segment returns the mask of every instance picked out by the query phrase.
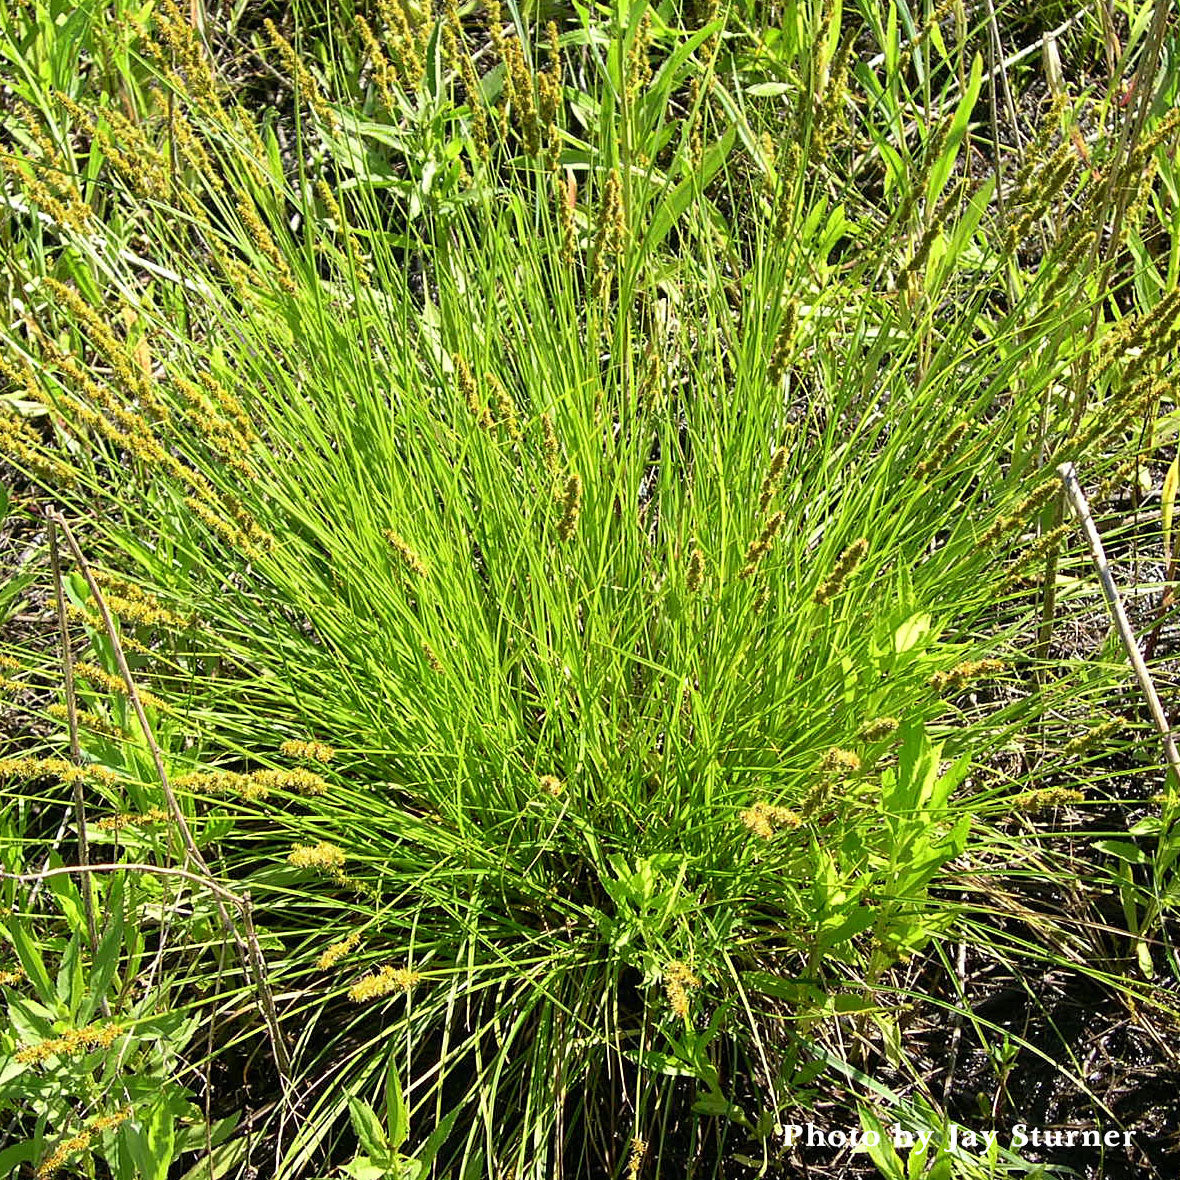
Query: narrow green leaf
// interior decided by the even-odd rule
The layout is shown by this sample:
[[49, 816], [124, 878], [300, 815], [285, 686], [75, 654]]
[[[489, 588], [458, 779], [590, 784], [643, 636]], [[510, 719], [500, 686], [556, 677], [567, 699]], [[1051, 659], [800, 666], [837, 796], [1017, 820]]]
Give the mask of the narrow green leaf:
[[1180, 486], [1180, 453], [1178, 453], [1169, 466], [1164, 480], [1161, 495], [1161, 522], [1164, 558], [1165, 564], [1170, 568], [1174, 560], [1172, 535], [1177, 491]]

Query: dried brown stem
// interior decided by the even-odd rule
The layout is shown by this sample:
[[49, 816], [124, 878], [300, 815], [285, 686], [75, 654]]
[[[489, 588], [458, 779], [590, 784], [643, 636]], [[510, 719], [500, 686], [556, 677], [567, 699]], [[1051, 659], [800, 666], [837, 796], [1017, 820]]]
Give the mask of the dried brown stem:
[[1101, 540], [1072, 463], [1064, 463], [1057, 468], [1064, 485], [1066, 494], [1081, 523], [1112, 619], [1133, 669], [1162, 742], [1166, 760], [1175, 787], [1180, 788], [1180, 753], [1177, 749], [1171, 727], [1140, 649], [1109, 567]]
[[[63, 516], [52, 510], [48, 515], [51, 524], [60, 527], [79, 569], [86, 581], [100, 614], [131, 703], [150, 751], [168, 807], [185, 849], [185, 870], [169, 870], [168, 875], [179, 875], [199, 882], [211, 891], [224, 929], [234, 943], [242, 968], [247, 977], [253, 976], [259, 1003], [279, 1072], [284, 1084], [289, 1083], [291, 1063], [281, 1031], [264, 961], [253, 927], [248, 900], [231, 893], [218, 884], [198, 848], [168, 778], [161, 751], [154, 737], [108, 606], [83, 554]], [[245, 940], [224, 905], [228, 899], [241, 910], [247, 935]]]
[[[70, 760], [76, 768], [83, 764], [79, 737], [77, 700], [74, 676], [74, 661], [65, 606], [62, 573], [55, 520], [48, 520], [48, 538], [61, 649], [62, 672], [66, 703]], [[86, 868], [89, 863], [89, 849], [86, 824], [85, 802], [82, 779], [77, 773], [72, 780], [73, 805], [77, 834], [79, 867]], [[91, 954], [97, 953], [98, 939], [91, 882], [86, 876], [81, 889]]]

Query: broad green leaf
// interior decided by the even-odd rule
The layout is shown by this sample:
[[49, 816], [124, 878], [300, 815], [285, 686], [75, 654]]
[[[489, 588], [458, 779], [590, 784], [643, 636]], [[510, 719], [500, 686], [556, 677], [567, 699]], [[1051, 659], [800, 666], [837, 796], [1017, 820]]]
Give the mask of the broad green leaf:
[[920, 613], [912, 616], [898, 627], [894, 635], [894, 649], [896, 653], [901, 654], [912, 650], [922, 645], [931, 630], [933, 623], [931, 615]]
[[735, 129], [731, 127], [720, 140], [705, 149], [699, 175], [686, 177], [678, 183], [671, 193], [661, 201], [652, 217], [651, 224], [643, 243], [644, 253], [651, 254], [662, 243], [674, 225], [686, 211], [698, 194], [706, 189], [716, 173], [725, 162], [733, 145], [736, 135]]
[[9, 920], [8, 927], [18, 957], [22, 967], [43, 1003], [52, 1007], [56, 1002], [56, 992], [40, 953], [25, 929], [23, 918], [15, 915]]
[[822, 931], [818, 944], [825, 949], [829, 949], [852, 938], [870, 928], [876, 920], [877, 915], [871, 907], [858, 906], [833, 929]]
[[380, 1157], [388, 1153], [390, 1144], [385, 1132], [375, 1112], [367, 1103], [353, 1095], [348, 1095], [348, 1107], [352, 1125], [364, 1150], [371, 1156]]
[[1150, 860], [1149, 854], [1142, 848], [1128, 842], [1111, 839], [1095, 840], [1094, 847], [1127, 864], [1147, 864]]
[[977, 52], [973, 60], [967, 87], [956, 108], [948, 134], [939, 157], [931, 167], [925, 195], [928, 206], [932, 206], [938, 201], [954, 166], [957, 155], [979, 95], [983, 76], [983, 57]]
[[396, 1062], [391, 1054], [386, 1073], [385, 1101], [389, 1146], [396, 1151], [406, 1142], [409, 1132], [409, 1115], [402, 1091]]
[[158, 1094], [154, 1101], [142, 1101], [134, 1105], [134, 1113], [120, 1128], [120, 1133], [134, 1164], [137, 1180], [166, 1180], [172, 1160], [175, 1139], [174, 1114], [169, 1096], [166, 1092]]
[[890, 1133], [878, 1118], [867, 1107], [861, 1106], [859, 1112], [861, 1126], [866, 1133], [872, 1132], [876, 1139], [875, 1143], [866, 1136], [866, 1150], [884, 1180], [907, 1180], [903, 1162], [892, 1144]]
[[121, 875], [115, 875], [107, 888], [103, 909], [106, 916], [107, 926], [100, 939], [93, 961], [88, 989], [79, 1014], [80, 1024], [88, 1023], [99, 1009], [115, 974], [123, 945], [124, 927], [124, 883]]
[[8, 1177], [21, 1174], [16, 1171], [22, 1164], [35, 1162], [37, 1155], [37, 1145], [34, 1139], [29, 1140], [3, 1148], [0, 1152], [0, 1176]]
[[830, 997], [829, 1007], [832, 1012], [841, 1015], [860, 1015], [876, 1013], [884, 1010], [870, 1000], [864, 994], [840, 993]]
[[764, 82], [749, 86], [745, 92], [749, 95], [755, 97], [775, 97], [792, 92], [796, 88], [789, 83], [783, 82]]
[[84, 984], [81, 959], [82, 940], [75, 935], [69, 939], [59, 963], [56, 986], [56, 993], [59, 1004], [69, 1013], [71, 1020], [76, 1019], [84, 997]]
[[744, 972], [741, 977], [743, 986], [750, 990], [794, 1003], [821, 1003], [825, 996], [824, 990], [815, 984], [798, 979], [786, 979], [761, 971]]

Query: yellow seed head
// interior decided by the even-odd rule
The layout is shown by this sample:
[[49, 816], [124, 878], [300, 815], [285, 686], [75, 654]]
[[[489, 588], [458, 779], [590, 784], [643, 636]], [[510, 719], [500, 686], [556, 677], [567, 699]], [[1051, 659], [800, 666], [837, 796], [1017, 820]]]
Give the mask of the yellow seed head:
[[511, 439], [517, 440], [522, 436], [516, 406], [514, 401], [501, 381], [495, 374], [489, 372], [485, 375], [487, 383], [491, 390], [493, 403], [495, 407], [495, 419], [505, 430]]
[[343, 940], [335, 943], [324, 950], [316, 961], [316, 968], [322, 971], [330, 970], [354, 951], [361, 941], [361, 934], [353, 933]]
[[475, 65], [465, 41], [457, 0], [444, 0], [445, 19], [442, 25], [444, 49], [451, 67], [459, 72], [462, 78], [471, 120], [471, 136], [477, 155], [485, 166], [490, 165], [491, 159], [487, 111]]
[[1034, 814], [1053, 808], [1083, 802], [1085, 797], [1080, 791], [1062, 787], [1051, 787], [1024, 792], [1014, 797], [1011, 801], [1012, 808], [1029, 814]]
[[61, 1169], [71, 1156], [89, 1147], [92, 1139], [92, 1134], [90, 1130], [86, 1130], [61, 1142], [54, 1150], [37, 1168], [35, 1174], [38, 1180], [52, 1176]]
[[60, 1058], [97, 1048], [108, 1048], [124, 1031], [118, 1024], [93, 1024], [79, 1029], [71, 1029], [57, 1036], [20, 1050], [13, 1057], [20, 1064], [41, 1063], [51, 1058]]
[[964, 421], [959, 423], [927, 454], [926, 458], [917, 464], [914, 470], [915, 477], [921, 478], [941, 470], [957, 449], [970, 428], [970, 422]]
[[308, 796], [322, 796], [327, 792], [328, 784], [320, 775], [303, 768], [288, 768], [286, 769], [267, 769], [255, 771], [245, 777], [241, 785], [244, 794], [250, 795], [252, 787], [261, 795], [266, 795], [271, 790], [285, 790], [296, 794]]
[[567, 171], [558, 173], [554, 178], [555, 202], [561, 237], [561, 258], [566, 271], [572, 276], [577, 256], [578, 242], [576, 219], [576, 207], [577, 185], [573, 175]]
[[350, 987], [348, 994], [351, 1001], [359, 1003], [382, 997], [396, 991], [408, 991], [421, 980], [420, 974], [407, 968], [395, 968], [391, 966], [384, 966], [377, 972], [365, 976]]
[[482, 428], [490, 430], [494, 425], [494, 421], [487, 407], [480, 396], [475, 378], [465, 359], [456, 355], [453, 359], [459, 390], [472, 416]]
[[312, 761], [324, 764], [328, 763], [333, 759], [335, 752], [331, 746], [318, 741], [306, 741], [291, 739], [282, 743], [279, 750], [284, 756]]
[[304, 60], [279, 31], [272, 20], [268, 18], [264, 22], [264, 27], [271, 42], [283, 64], [286, 75], [293, 80], [300, 98], [314, 113], [319, 121], [330, 130], [334, 130], [339, 124], [338, 116], [328, 103], [318, 82], [307, 67]]
[[421, 53], [421, 39], [414, 27], [417, 20], [401, 0], [377, 0], [377, 9], [386, 28], [386, 39], [400, 70], [403, 88], [409, 93], [417, 91], [424, 77], [425, 69]]
[[330, 872], [341, 869], [346, 861], [346, 854], [337, 846], [322, 841], [314, 846], [296, 845], [288, 857], [288, 863], [297, 868], [310, 868]]
[[560, 460], [560, 446], [557, 435], [552, 414], [546, 411], [541, 417], [542, 443], [544, 458], [547, 471], [552, 475], [556, 473]]
[[400, 559], [405, 568], [417, 577], [425, 578], [429, 575], [427, 568], [413, 548], [406, 543], [397, 533], [391, 530], [385, 530], [383, 535]]
[[94, 825], [97, 829], [107, 831], [118, 831], [126, 826], [142, 827], [168, 823], [172, 822], [172, 816], [165, 808], [153, 807], [142, 813], [121, 813], [101, 818]]
[[538, 156], [541, 146], [541, 129], [534, 91], [533, 77], [526, 62], [520, 42], [515, 38], [502, 44], [506, 70], [505, 77], [507, 93], [525, 148], [529, 155]]
[[651, 10], [645, 7], [633, 40], [629, 56], [626, 82], [629, 99], [633, 102], [638, 99], [642, 90], [650, 82], [652, 75], [649, 53], [652, 36], [651, 31]]
[[558, 534], [563, 542], [569, 541], [576, 529], [582, 508], [583, 489], [581, 477], [574, 473], [569, 476], [561, 502], [562, 513], [558, 526]]
[[843, 590], [848, 578], [861, 562], [868, 551], [868, 541], [864, 538], [860, 538], [842, 552], [832, 572], [816, 591], [813, 600], [819, 605], [824, 605]]
[[769, 518], [758, 538], [750, 543], [745, 556], [745, 564], [740, 574], [741, 579], [748, 579], [756, 572], [762, 560], [772, 547], [774, 539], [781, 527], [785, 519], [785, 514], [781, 511], [777, 511]]
[[703, 160], [703, 125], [704, 108], [700, 101], [700, 83], [698, 75], [694, 74], [690, 80], [686, 114], [684, 120], [688, 125], [688, 153], [690, 166], [694, 172], [699, 173]]
[[628, 1167], [628, 1180], [637, 1180], [640, 1170], [648, 1152], [648, 1144], [646, 1140], [638, 1136], [632, 1139], [630, 1157]]
[[358, 13], [354, 18], [354, 24], [369, 59], [372, 77], [382, 102], [388, 112], [396, 112], [399, 106], [395, 89], [397, 85], [393, 69], [380, 43], [368, 22]]
[[626, 222], [622, 202], [622, 186], [618, 169], [612, 169], [607, 175], [597, 221], [592, 258], [595, 276], [595, 289], [599, 299], [604, 303], [609, 295], [612, 279], [622, 253], [626, 235]]
[[667, 963], [662, 970], [666, 996], [674, 1013], [678, 1018], [687, 1020], [690, 1010], [689, 990], [700, 988], [701, 980], [682, 962], [674, 960]]
[[1126, 723], [1124, 719], [1115, 717], [1103, 722], [1068, 742], [1063, 748], [1063, 753], [1067, 756], [1077, 755], [1085, 752], [1095, 746], [1099, 745], [1122, 730]]
[[836, 747], [832, 747], [826, 753], [820, 765], [821, 771], [830, 776], [838, 778], [847, 777], [859, 771], [861, 767], [861, 761], [858, 755], [851, 751]]
[[764, 801], [757, 801], [751, 807], [740, 812], [739, 818], [743, 825], [755, 835], [767, 840], [771, 838], [781, 829], [793, 830], [799, 828], [802, 822], [798, 814], [789, 808], [770, 804]]
[[129, 1105], [123, 1107], [109, 1115], [98, 1116], [90, 1124], [90, 1131], [100, 1133], [114, 1129], [130, 1118], [134, 1109]]
[[774, 454], [760, 490], [759, 511], [764, 514], [767, 510], [777, 490], [787, 455], [787, 448], [781, 445]]
[[856, 736], [861, 742], [872, 743], [882, 740], [896, 731], [900, 724], [897, 718], [891, 717], [879, 717], [866, 722], [858, 729]]
[[1006, 662], [994, 659], [984, 659], [973, 661], [964, 661], [945, 672], [934, 673], [929, 682], [930, 686], [939, 692], [961, 692], [971, 683], [980, 679], [994, 676], [1006, 669]]
[[1073, 530], [1071, 525], [1062, 525], [1045, 533], [1032, 545], [1017, 557], [1009, 568], [1007, 578], [1000, 589], [1009, 589], [1023, 582], [1023, 573], [1031, 567], [1048, 559], [1071, 534]]
[[775, 339], [767, 372], [768, 378], [772, 385], [777, 386], [781, 381], [791, 357], [791, 350], [798, 322], [798, 300], [793, 298], [786, 303]]
[[238, 792], [249, 782], [248, 776], [223, 770], [195, 771], [176, 776], [172, 784], [180, 790], [217, 795]]
[[664, 968], [664, 974], [666, 978], [673, 979], [687, 987], [696, 988], [700, 987], [700, 980], [682, 961], [674, 960], [668, 962]]

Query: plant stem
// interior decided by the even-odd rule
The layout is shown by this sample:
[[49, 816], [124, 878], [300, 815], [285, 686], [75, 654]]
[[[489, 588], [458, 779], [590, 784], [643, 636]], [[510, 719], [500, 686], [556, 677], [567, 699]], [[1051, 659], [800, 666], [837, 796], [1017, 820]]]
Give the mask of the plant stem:
[[1180, 790], [1180, 753], [1177, 749], [1171, 727], [1139, 647], [1108, 564], [1103, 546], [1083, 491], [1078, 481], [1073, 463], [1066, 462], [1057, 469], [1063, 482], [1066, 494], [1080, 521], [1106, 598], [1111, 616], [1127, 654], [1162, 742], [1167, 764], [1172, 776], [1173, 786]]

